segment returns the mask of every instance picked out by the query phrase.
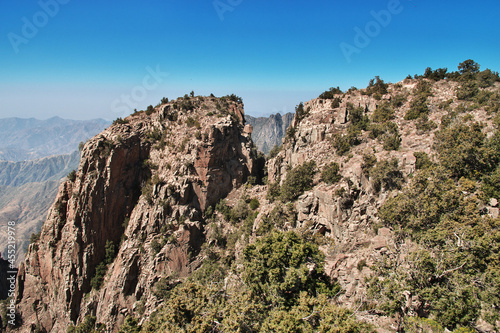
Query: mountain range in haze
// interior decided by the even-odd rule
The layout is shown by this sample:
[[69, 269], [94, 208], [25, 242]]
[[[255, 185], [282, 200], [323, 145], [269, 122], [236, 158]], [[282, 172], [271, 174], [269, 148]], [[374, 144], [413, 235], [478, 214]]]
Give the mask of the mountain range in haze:
[[84, 141], [103, 130], [110, 125], [110, 122], [102, 119], [98, 119], [82, 121], [78, 120], [69, 120], [55, 117], [45, 120], [40, 120], [33, 118], [26, 119], [18, 118], [10, 118], [0, 119], [0, 160], [11, 161], [16, 161], [31, 160], [53, 155], [69, 154], [77, 149], [79, 142]]

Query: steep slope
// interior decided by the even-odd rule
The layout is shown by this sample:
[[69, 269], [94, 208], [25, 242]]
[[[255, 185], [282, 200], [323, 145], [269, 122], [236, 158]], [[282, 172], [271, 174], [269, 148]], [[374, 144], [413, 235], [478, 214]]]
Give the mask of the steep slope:
[[[325, 246], [327, 273], [340, 283], [344, 292], [336, 299], [339, 303], [357, 310], [357, 316], [374, 323], [380, 332], [425, 331], [442, 332], [460, 327], [473, 328], [481, 332], [496, 332], [499, 326], [497, 291], [500, 285], [498, 277], [499, 233], [497, 200], [498, 192], [489, 186], [498, 186], [495, 176], [500, 148], [498, 144], [498, 109], [500, 102], [498, 74], [483, 72], [473, 75], [466, 72], [446, 80], [420, 78], [387, 85], [381, 80], [362, 91], [354, 90], [333, 95], [331, 99], [317, 99], [307, 102], [296, 117], [293, 129], [289, 131], [283, 150], [267, 164], [271, 191], [267, 197], [294, 201], [298, 227], [305, 226], [334, 240], [335, 246]], [[304, 173], [300, 167], [305, 165], [317, 170], [313, 183], [296, 192]], [[482, 74], [491, 78], [487, 84], [481, 81]], [[483, 248], [483, 243], [488, 244], [488, 251]]]
[[37, 159], [53, 155], [69, 154], [76, 150], [80, 142], [84, 141], [98, 133], [108, 126], [110, 122], [100, 119], [86, 121], [68, 120], [57, 117], [54, 117], [46, 120], [14, 118], [8, 118], [0, 119], [0, 160], [9, 161], [20, 161]]
[[220, 98], [186, 97], [146, 112], [139, 112], [115, 124], [86, 143], [76, 177], [62, 184], [55, 202], [42, 229], [40, 240], [29, 247], [25, 264], [20, 267], [17, 289], [18, 310], [23, 321], [23, 331], [32, 326], [55, 332], [65, 332], [70, 322], [83, 321], [86, 315], [93, 315], [109, 329], [115, 331], [127, 313], [131, 313], [139, 303], [147, 305], [148, 311], [152, 311], [157, 301], [152, 294], [152, 285], [161, 277], [174, 271], [181, 277], [190, 273], [198, 265], [193, 259], [199, 251], [203, 237], [202, 211], [245, 182], [247, 177], [255, 173], [254, 155], [256, 151], [248, 135], [243, 135], [243, 110], [236, 97]]
[[260, 151], [267, 155], [275, 145], [279, 146], [282, 144], [282, 140], [285, 135], [287, 129], [293, 121], [294, 116], [291, 112], [284, 115], [278, 113], [267, 117], [253, 117], [245, 114], [245, 119], [247, 123], [253, 126], [252, 139]]

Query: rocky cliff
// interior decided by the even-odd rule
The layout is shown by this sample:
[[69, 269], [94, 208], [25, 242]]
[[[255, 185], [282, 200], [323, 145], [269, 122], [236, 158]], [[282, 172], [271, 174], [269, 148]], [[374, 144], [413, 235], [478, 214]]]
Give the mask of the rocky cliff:
[[260, 151], [267, 155], [274, 146], [280, 146], [285, 135], [286, 131], [292, 122], [294, 117], [293, 113], [287, 113], [282, 116], [280, 113], [266, 117], [253, 117], [245, 114], [245, 119], [247, 123], [253, 126], [252, 139]]
[[110, 330], [116, 331], [127, 314], [134, 312], [138, 304], [145, 305], [149, 313], [155, 308], [156, 300], [152, 294], [152, 285], [163, 276], [175, 271], [182, 278], [198, 267], [196, 257], [204, 238], [202, 219], [203, 210], [245, 182], [255, 171], [254, 155], [256, 151], [248, 134], [244, 132], [242, 105], [230, 98], [186, 97], [160, 106], [147, 112], [139, 112], [120, 121], [86, 143], [75, 179], [69, 180], [62, 184], [55, 202], [42, 229], [40, 240], [29, 247], [25, 262], [19, 270], [16, 300], [25, 331], [36, 327], [55, 332], [65, 332], [69, 324], [81, 321], [87, 315], [93, 315]]
[[[338, 281], [344, 291], [338, 298], [338, 303], [355, 310], [358, 317], [375, 324], [379, 332], [423, 331], [442, 332], [453, 328], [451, 320], [442, 326], [437, 323], [443, 317], [434, 317], [431, 310], [448, 291], [425, 297], [424, 293], [447, 282], [453, 296], [459, 294], [467, 275], [464, 265], [472, 264], [475, 259], [468, 258], [458, 262], [443, 264], [444, 259], [437, 259], [427, 267], [420, 263], [422, 253], [446, 258], [448, 251], [463, 251], [461, 237], [468, 233], [469, 245], [479, 241], [474, 233], [457, 223], [450, 231], [445, 231], [447, 222], [429, 231], [429, 239], [444, 237], [449, 247], [438, 245], [426, 238], [422, 240], [419, 235], [427, 228], [421, 224], [404, 230], [405, 220], [417, 219], [419, 209], [430, 215], [435, 208], [424, 207], [433, 203], [427, 192], [432, 192], [432, 182], [452, 181], [454, 176], [443, 167], [441, 181], [434, 180], [431, 175], [420, 170], [427, 168], [422, 163], [441, 166], [456, 163], [465, 169], [455, 191], [457, 203], [461, 194], [470, 195], [469, 191], [484, 199], [470, 201], [476, 219], [498, 219], [497, 202], [495, 198], [490, 201], [480, 190], [483, 176], [474, 176], [465, 170], [481, 172], [481, 164], [472, 157], [474, 148], [460, 147], [462, 140], [473, 140], [458, 137], [459, 133], [477, 128], [479, 138], [474, 145], [480, 150], [483, 145], [491, 147], [492, 143], [484, 143], [483, 138], [495, 138], [497, 134], [496, 115], [500, 96], [498, 76], [481, 91], [472, 83], [450, 80], [407, 79], [399, 83], [387, 85], [383, 94], [370, 93], [369, 89], [357, 90], [336, 94], [330, 99], [315, 99], [305, 103], [301, 114], [295, 116], [293, 129], [289, 131], [282, 151], [268, 163], [269, 182], [284, 186], [292, 169], [314, 160], [317, 172], [312, 186], [294, 201], [297, 227], [306, 227], [333, 240], [335, 246], [322, 246], [326, 256], [326, 269], [330, 277]], [[478, 312], [461, 323], [481, 332], [496, 332], [499, 317], [490, 317], [488, 325]], [[339, 177], [332, 181], [325, 181], [326, 175], [319, 173], [331, 166], [332, 161], [336, 163]], [[422, 196], [408, 201], [403, 201], [409, 191], [415, 191], [414, 186], [424, 186]], [[429, 181], [428, 185], [418, 185], [413, 178], [422, 172]], [[480, 179], [466, 192], [461, 185], [467, 179]], [[390, 301], [399, 306], [394, 311], [398, 315], [387, 316], [387, 305]], [[386, 211], [399, 212], [400, 208], [408, 215], [397, 215], [396, 220], [389, 220]], [[404, 279], [408, 284], [396, 282], [386, 289], [387, 279]], [[457, 276], [441, 282], [435, 282], [452, 272], [458, 272]], [[461, 303], [463, 314], [476, 311], [475, 305], [469, 308]], [[498, 241], [493, 241], [492, 257], [498, 256]], [[474, 92], [464, 98], [464, 87], [475, 87]], [[416, 277], [422, 269], [429, 270], [427, 278]], [[484, 267], [482, 272], [469, 279], [485, 279]], [[425, 323], [417, 320], [419, 316], [433, 319]], [[491, 227], [488, 232], [498, 235], [498, 227]], [[462, 279], [454, 287], [450, 287], [452, 279]], [[440, 191], [437, 205], [446, 200]], [[464, 214], [460, 206], [452, 206], [458, 211], [453, 214]], [[438, 216], [447, 221], [446, 214], [451, 214], [451, 210]], [[454, 133], [455, 139], [445, 137], [445, 133]], [[487, 288], [498, 288], [498, 280]], [[416, 205], [406, 209], [396, 205]], [[475, 293], [486, 292], [480, 286]], [[383, 206], [384, 212], [382, 220], [380, 211]], [[484, 300], [489, 296], [477, 296]], [[487, 163], [496, 163], [494, 158]]]

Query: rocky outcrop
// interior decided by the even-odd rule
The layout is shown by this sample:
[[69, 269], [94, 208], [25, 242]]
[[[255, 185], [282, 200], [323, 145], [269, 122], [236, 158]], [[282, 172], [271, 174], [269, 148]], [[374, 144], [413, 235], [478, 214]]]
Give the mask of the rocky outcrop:
[[[217, 109], [218, 99], [196, 97], [180, 99], [160, 106], [153, 112], [139, 112], [112, 126], [86, 143], [75, 181], [68, 180], [61, 185], [56, 201], [50, 210], [38, 242], [30, 245], [24, 264], [20, 267], [16, 292], [17, 309], [23, 321], [22, 332], [37, 326], [49, 331], [64, 332], [70, 324], [82, 322], [87, 315], [92, 315], [110, 331], [116, 331], [128, 313], [144, 307], [146, 317], [155, 307], [157, 300], [153, 295], [153, 285], [162, 278], [187, 276], [197, 266], [196, 255], [203, 241], [203, 210], [243, 183], [255, 170], [253, 159], [254, 150], [250, 137], [242, 135], [243, 123], [243, 109], [240, 103], [230, 102], [226, 110]], [[100, 263], [107, 263], [100, 288], [98, 281]]]
[[276, 145], [280, 146], [282, 144], [282, 140], [285, 135], [287, 129], [293, 121], [294, 115], [293, 113], [287, 113], [282, 116], [280, 113], [266, 117], [253, 117], [248, 115], [244, 115], [246, 120], [253, 128], [252, 138], [259, 150], [266, 154]]
[[[400, 253], [412, 247], [411, 243], [396, 244], [392, 230], [383, 228], [377, 213], [382, 204], [397, 193], [397, 189], [383, 188], [379, 191], [374, 188], [373, 181], [362, 171], [363, 155], [374, 155], [378, 161], [396, 159], [403, 178], [407, 180], [415, 170], [415, 152], [427, 152], [433, 159], [434, 151], [434, 134], [443, 118], [449, 110], [458, 107], [460, 102], [455, 99], [447, 109], [438, 106], [454, 96], [458, 84], [451, 81], [442, 81], [433, 84], [433, 95], [428, 97], [429, 114], [428, 119], [438, 125], [427, 131], [418, 130], [414, 121], [404, 120], [404, 115], [409, 109], [416, 88], [414, 80], [406, 80], [398, 84], [389, 86], [389, 94], [380, 100], [357, 91], [337, 95], [341, 103], [332, 109], [331, 100], [315, 99], [304, 104], [305, 115], [303, 119], [294, 118], [295, 130], [288, 136], [281, 152], [268, 162], [268, 175], [270, 183], [277, 182], [282, 184], [286, 177], [288, 170], [309, 161], [316, 161], [317, 172], [313, 189], [305, 192], [294, 204], [297, 215], [297, 223], [299, 227], [311, 225], [315, 232], [320, 232], [333, 240], [334, 246], [322, 246], [326, 256], [326, 270], [331, 277], [339, 282], [345, 292], [338, 297], [338, 303], [354, 309], [366, 299], [366, 291], [365, 278], [370, 277], [373, 272], [370, 267], [386, 256], [395, 255], [397, 246]], [[345, 135], [351, 121], [348, 103], [355, 107], [360, 107], [364, 110], [363, 115], [371, 117], [379, 104], [397, 95], [404, 96], [403, 104], [397, 108], [393, 122], [397, 124], [401, 142], [399, 149], [389, 151], [384, 148], [381, 139], [370, 138], [367, 131], [360, 133], [360, 144], [352, 147], [349, 153], [344, 156], [337, 154], [333, 145], [333, 139], [336, 134]], [[342, 181], [332, 185], [328, 185], [321, 181], [319, 173], [331, 162], [338, 162]], [[471, 119], [484, 124], [486, 133], [492, 130], [493, 115], [489, 114], [483, 109], [479, 109], [470, 114]], [[376, 317], [376, 324], [382, 332], [395, 331], [389, 327], [392, 321]], [[488, 211], [492, 217], [497, 216], [493, 207], [488, 207]], [[363, 319], [371, 318], [370, 313], [364, 312]]]

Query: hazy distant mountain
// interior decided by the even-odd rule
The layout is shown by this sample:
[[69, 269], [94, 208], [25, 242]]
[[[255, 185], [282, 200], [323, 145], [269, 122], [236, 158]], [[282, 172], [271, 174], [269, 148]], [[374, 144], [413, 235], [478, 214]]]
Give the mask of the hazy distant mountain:
[[4, 161], [0, 161], [0, 185], [11, 186], [17, 187], [32, 182], [41, 182], [49, 180], [59, 180], [72, 170], [77, 168], [79, 163], [80, 155], [78, 151], [76, 151], [69, 155], [57, 155], [35, 160], [16, 162]]
[[46, 120], [14, 118], [8, 118], [0, 119], [0, 160], [16, 161], [31, 160], [53, 155], [69, 154], [77, 149], [79, 142], [84, 141], [98, 133], [110, 125], [110, 122], [102, 119], [98, 119], [85, 121], [73, 120], [68, 120], [57, 117], [54, 117]]
[[[0, 161], [0, 221], [16, 221], [17, 263], [21, 262], [24, 256], [24, 249], [27, 245], [31, 234], [39, 231], [47, 213], [48, 209], [55, 199], [61, 180], [72, 170], [77, 169], [80, 158], [80, 152], [76, 151], [68, 155], [58, 155], [30, 161], [14, 162]], [[7, 232], [0, 232], [0, 252], [5, 258], [7, 249]]]
[[267, 154], [276, 145], [281, 145], [282, 139], [286, 134], [286, 130], [292, 122], [294, 117], [294, 113], [287, 113], [283, 116], [279, 113], [266, 117], [253, 117], [245, 114], [245, 118], [246, 122], [253, 126], [252, 138], [258, 149]]
[[39, 232], [44, 221], [47, 215], [48, 210], [56, 197], [60, 183], [59, 179], [49, 181], [34, 183], [28, 183], [19, 187], [0, 186], [0, 221], [6, 221], [0, 227], [0, 252], [5, 259], [7, 256], [7, 221], [16, 221], [16, 265], [23, 261], [25, 250], [29, 243], [30, 234]]
[[[78, 167], [80, 156], [78, 149], [78, 144], [89, 139], [111, 124], [103, 119], [85, 121], [67, 120], [57, 117], [46, 120], [11, 118], [0, 119], [0, 221], [16, 221], [17, 263], [21, 262], [24, 256], [24, 249], [27, 245], [31, 234], [39, 231], [49, 208], [56, 196], [61, 180], [72, 170]], [[5, 256], [7, 248], [7, 233], [3, 231], [6, 224], [0, 226], [0, 252]]]

